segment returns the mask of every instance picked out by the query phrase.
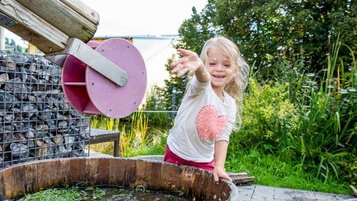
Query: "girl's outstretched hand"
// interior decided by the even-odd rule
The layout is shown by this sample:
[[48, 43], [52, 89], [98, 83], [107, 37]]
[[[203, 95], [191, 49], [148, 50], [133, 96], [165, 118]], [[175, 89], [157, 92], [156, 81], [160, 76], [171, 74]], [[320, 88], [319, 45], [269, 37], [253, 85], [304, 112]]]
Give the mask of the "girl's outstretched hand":
[[170, 73], [178, 75], [177, 76], [177, 77], [181, 77], [187, 73], [187, 72], [191, 71], [192, 72], [196, 72], [199, 68], [204, 69], [204, 65], [202, 61], [196, 53], [192, 51], [179, 48], [178, 51], [184, 56], [176, 60], [171, 63], [171, 66], [174, 67], [170, 72]]

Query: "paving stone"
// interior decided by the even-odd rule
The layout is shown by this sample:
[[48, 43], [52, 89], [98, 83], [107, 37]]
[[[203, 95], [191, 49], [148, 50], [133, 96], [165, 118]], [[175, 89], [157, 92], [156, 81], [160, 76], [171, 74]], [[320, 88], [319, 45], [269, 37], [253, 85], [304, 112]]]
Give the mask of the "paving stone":
[[317, 192], [317, 197], [319, 201], [331, 200], [338, 201], [344, 200], [348, 200], [352, 201], [353, 200], [349, 200], [354, 198], [355, 200], [356, 201], [357, 201], [357, 198], [355, 198], [351, 195], [347, 195], [335, 194], [319, 192], [318, 194]]
[[336, 195], [328, 193], [318, 192], [320, 193], [316, 193], [316, 197], [318, 201], [338, 201], [338, 197], [337, 199]]
[[311, 191], [295, 190], [294, 191], [294, 195], [293, 200], [300, 201], [317, 201], [316, 195], [315, 192]]
[[274, 199], [274, 188], [272, 188], [270, 187], [257, 185], [255, 189], [254, 193], [252, 197], [252, 200], [263, 201], [270, 201]]
[[335, 195], [336, 199], [339, 200], [344, 200], [353, 201], [357, 201], [357, 197], [356, 197], [349, 195], [341, 195], [337, 194], [339, 195]]
[[238, 190], [238, 201], [251, 201], [252, 197], [253, 194], [255, 189], [255, 185], [250, 185], [248, 186], [237, 186]]
[[339, 201], [343, 200], [348, 201], [357, 201], [357, 198], [355, 198], [351, 195], [344, 195], [328, 193], [309, 191], [294, 189], [282, 188], [257, 185], [250, 185], [246, 186], [237, 186], [238, 192], [239, 197], [237, 201]]
[[276, 201], [293, 201], [294, 194], [295, 194], [294, 190], [283, 188], [274, 188], [275, 191], [273, 200]]

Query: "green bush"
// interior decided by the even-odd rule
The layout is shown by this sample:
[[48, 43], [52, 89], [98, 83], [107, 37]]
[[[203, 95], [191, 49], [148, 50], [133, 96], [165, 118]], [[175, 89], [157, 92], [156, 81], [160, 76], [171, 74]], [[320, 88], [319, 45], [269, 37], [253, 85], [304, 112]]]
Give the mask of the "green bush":
[[[352, 64], [349, 64], [350, 70], [345, 72], [344, 62], [338, 57], [338, 53], [341, 43], [336, 43], [333, 48], [332, 54], [327, 56], [328, 64], [325, 79], [317, 78], [322, 80], [317, 90], [313, 87], [300, 93], [303, 98], [300, 103], [298, 124], [290, 133], [290, 144], [288, 148], [296, 156], [295, 161], [299, 160], [304, 164], [304, 168], [309, 171], [315, 173], [326, 181], [331, 175], [337, 178], [344, 177], [344, 170], [345, 164], [350, 162], [352, 158], [356, 158], [357, 134], [356, 130], [357, 120], [357, 92], [356, 94], [357, 83], [356, 79], [357, 67], [354, 58]], [[353, 50], [350, 54], [353, 55]]]
[[[254, 79], [250, 80], [249, 89], [244, 99], [243, 120], [243, 126], [239, 132], [232, 135], [229, 153], [229, 160], [234, 152], [238, 153], [240, 149], [256, 150], [264, 154], [273, 154], [284, 161], [296, 164], [300, 163], [304, 170], [321, 178], [327, 183], [329, 176], [338, 179], [343, 179], [350, 183], [356, 183], [353, 171], [357, 168], [355, 162], [357, 151], [357, 68], [353, 50], [351, 50], [352, 64], [346, 64], [338, 56], [338, 51], [342, 44], [338, 42], [333, 46], [331, 54], [327, 56], [328, 64], [327, 69], [318, 75], [314, 74], [295, 72], [294, 66], [289, 66], [290, 62], [280, 62], [280, 66], [274, 67], [276, 69], [285, 69], [286, 74], [278, 74], [279, 78], [273, 83], [260, 84]], [[305, 62], [294, 62], [300, 65]]]
[[243, 123], [241, 130], [237, 133], [233, 133], [231, 136], [231, 144], [235, 144], [229, 147], [231, 152], [237, 151], [236, 148], [253, 149], [261, 150], [265, 153], [277, 153], [278, 150], [287, 145], [286, 139], [290, 131], [297, 123], [297, 112], [294, 105], [289, 100], [288, 83], [281, 84], [277, 83], [277, 84], [270, 83], [263, 86], [259, 85], [255, 79], [250, 79], [248, 92], [244, 98]]

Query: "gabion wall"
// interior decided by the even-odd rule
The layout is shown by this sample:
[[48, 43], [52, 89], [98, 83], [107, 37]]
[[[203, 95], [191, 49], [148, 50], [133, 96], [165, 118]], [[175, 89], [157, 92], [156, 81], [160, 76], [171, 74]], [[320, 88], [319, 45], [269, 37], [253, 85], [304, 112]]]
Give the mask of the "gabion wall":
[[65, 98], [61, 86], [61, 68], [53, 64], [41, 56], [32, 55], [13, 52], [0, 51], [0, 169], [16, 163], [33, 160], [64, 157], [79, 156], [85, 156], [85, 144], [87, 144], [89, 133], [89, 118], [77, 112], [73, 109]]

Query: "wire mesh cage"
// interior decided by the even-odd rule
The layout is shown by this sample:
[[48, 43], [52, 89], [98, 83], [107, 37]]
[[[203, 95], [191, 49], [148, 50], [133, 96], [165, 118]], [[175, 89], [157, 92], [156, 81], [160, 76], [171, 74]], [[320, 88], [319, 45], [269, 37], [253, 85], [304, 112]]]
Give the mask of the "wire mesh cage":
[[90, 118], [75, 111], [69, 104], [64, 96], [61, 86], [61, 68], [47, 60], [43, 57], [38, 55], [23, 54], [18, 52], [0, 51], [0, 169], [16, 163], [34, 160], [64, 157], [81, 156], [86, 156], [85, 146], [88, 142], [89, 138], [89, 129]]

